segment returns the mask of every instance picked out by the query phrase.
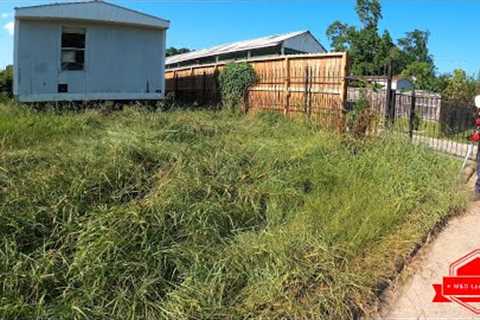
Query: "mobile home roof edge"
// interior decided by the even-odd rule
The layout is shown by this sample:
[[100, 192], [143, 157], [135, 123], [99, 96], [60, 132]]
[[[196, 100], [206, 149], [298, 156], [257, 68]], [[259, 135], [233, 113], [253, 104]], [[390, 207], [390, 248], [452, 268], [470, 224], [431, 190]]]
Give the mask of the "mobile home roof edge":
[[[14, 8], [15, 11], [20, 11], [23, 9], [31, 9], [47, 7], [60, 6], [67, 6], [72, 5], [85, 4], [99, 2], [113, 7], [131, 12], [140, 15], [157, 20], [165, 24], [165, 28], [169, 28], [171, 21], [160, 17], [135, 10], [115, 4], [102, 0], [91, 0], [89, 1], [79, 1], [64, 3], [59, 3], [59, 2], [47, 4], [27, 6], [17, 7]], [[19, 17], [16, 16], [16, 18], [22, 18], [21, 16]]]

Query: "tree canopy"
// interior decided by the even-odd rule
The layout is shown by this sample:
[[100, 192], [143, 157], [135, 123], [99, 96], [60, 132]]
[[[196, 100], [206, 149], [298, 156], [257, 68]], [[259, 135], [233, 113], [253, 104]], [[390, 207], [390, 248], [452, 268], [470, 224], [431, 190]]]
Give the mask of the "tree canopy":
[[465, 71], [460, 69], [457, 69], [453, 71], [452, 75], [446, 77], [444, 85], [445, 86], [442, 92], [442, 97], [451, 100], [468, 104], [472, 102], [475, 95], [479, 93], [479, 82], [472, 77], [467, 75]]
[[380, 19], [383, 18], [381, 6], [379, 0], [358, 0], [356, 10], [358, 16], [364, 28], [376, 28]]
[[380, 33], [378, 25], [382, 18], [382, 8], [379, 0], [357, 0], [356, 10], [361, 26], [357, 27], [346, 24], [340, 21], [333, 22], [326, 31], [327, 35], [331, 42], [331, 47], [336, 51], [348, 51], [352, 61], [351, 72], [355, 75], [384, 75], [387, 71], [387, 67], [391, 66], [393, 73], [421, 79], [417, 84], [421, 89], [431, 89], [435, 73], [435, 66], [428, 48], [429, 32], [416, 29], [406, 33], [404, 37], [394, 42], [388, 29]]
[[166, 49], [166, 57], [172, 56], [185, 53], [187, 53], [193, 51], [187, 48], [182, 48], [168, 47], [170, 48]]
[[4, 70], [0, 70], [0, 93], [5, 92], [9, 94], [13, 93], [12, 92], [13, 82], [13, 67], [12, 65], [8, 65]]

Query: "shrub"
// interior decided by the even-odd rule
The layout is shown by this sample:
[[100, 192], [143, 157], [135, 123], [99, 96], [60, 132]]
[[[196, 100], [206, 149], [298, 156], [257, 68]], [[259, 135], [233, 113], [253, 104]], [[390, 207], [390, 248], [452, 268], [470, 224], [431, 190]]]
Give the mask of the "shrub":
[[11, 98], [11, 97], [4, 93], [0, 92], [0, 103], [6, 103], [4, 104], [10, 103], [12, 99]]
[[13, 87], [13, 67], [12, 65], [8, 65], [4, 70], [0, 70], [0, 93], [4, 93], [5, 95], [10, 96], [12, 95]]
[[256, 74], [252, 67], [247, 63], [233, 63], [225, 66], [224, 70], [219, 74], [219, 84], [221, 91], [223, 103], [224, 106], [232, 109], [241, 104], [248, 87], [255, 83], [256, 79]]
[[375, 118], [375, 114], [371, 108], [368, 101], [363, 92], [359, 100], [355, 102], [352, 112], [351, 110], [347, 115], [347, 126], [350, 133], [359, 138], [365, 136], [373, 124]]
[[458, 105], [471, 105], [473, 101], [476, 91], [475, 82], [472, 78], [467, 75], [465, 71], [460, 69], [456, 69], [451, 76], [447, 81], [446, 87], [442, 93], [442, 97], [448, 101], [452, 102]]

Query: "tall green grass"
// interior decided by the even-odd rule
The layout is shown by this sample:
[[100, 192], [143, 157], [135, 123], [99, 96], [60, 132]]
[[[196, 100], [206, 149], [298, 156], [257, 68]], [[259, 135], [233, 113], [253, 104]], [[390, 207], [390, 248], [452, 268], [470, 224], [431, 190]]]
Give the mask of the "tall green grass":
[[318, 130], [307, 124], [285, 120], [280, 116], [265, 114], [253, 118], [221, 112], [187, 111], [159, 113], [130, 109], [106, 116], [93, 111], [78, 113], [34, 112], [20, 107], [0, 106], [0, 319], [194, 319], [285, 318], [347, 319], [368, 313], [381, 287], [398, 270], [398, 259], [408, 254], [433, 226], [454, 210], [464, 206], [464, 196], [455, 180], [460, 164], [392, 136], [361, 142]]

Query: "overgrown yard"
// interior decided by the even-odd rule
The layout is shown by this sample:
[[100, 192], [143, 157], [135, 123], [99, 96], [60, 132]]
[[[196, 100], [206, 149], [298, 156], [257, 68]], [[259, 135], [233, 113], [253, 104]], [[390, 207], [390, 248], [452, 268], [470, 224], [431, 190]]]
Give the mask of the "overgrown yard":
[[283, 318], [348, 319], [369, 312], [378, 293], [401, 265], [402, 260], [438, 222], [466, 203], [456, 179], [461, 164], [392, 136], [358, 142], [271, 114], [261, 114], [254, 118], [223, 112], [198, 111], [158, 112], [126, 110], [108, 115], [93, 111], [78, 113], [35, 112], [3, 105], [0, 111], [0, 319], [194, 319]]

